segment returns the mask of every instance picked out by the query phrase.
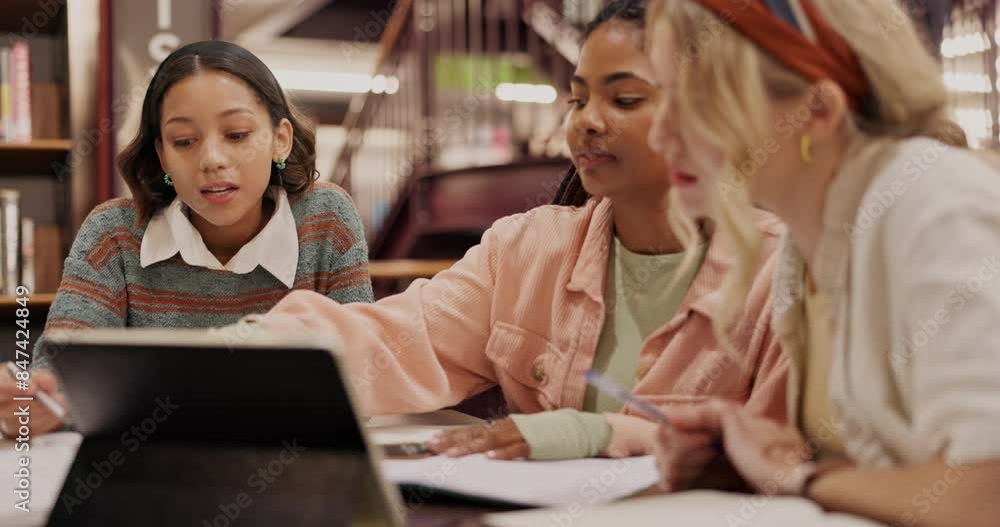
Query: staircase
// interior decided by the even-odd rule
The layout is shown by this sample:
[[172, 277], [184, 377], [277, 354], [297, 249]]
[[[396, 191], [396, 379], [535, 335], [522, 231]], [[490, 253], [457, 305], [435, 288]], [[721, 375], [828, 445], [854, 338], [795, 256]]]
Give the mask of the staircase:
[[576, 59], [581, 24], [568, 21], [563, 11], [589, 18], [600, 0], [567, 0], [566, 4], [547, 0], [399, 0], [381, 41], [377, 72], [384, 80], [384, 90], [355, 96], [345, 123], [349, 136], [335, 166], [333, 179], [351, 191], [364, 222], [372, 259], [458, 259], [496, 219], [549, 203], [569, 165], [562, 133], [565, 93]]

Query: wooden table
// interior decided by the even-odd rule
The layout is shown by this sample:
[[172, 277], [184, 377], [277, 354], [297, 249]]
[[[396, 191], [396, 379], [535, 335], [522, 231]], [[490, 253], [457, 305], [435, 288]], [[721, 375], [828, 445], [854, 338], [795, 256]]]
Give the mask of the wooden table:
[[456, 262], [453, 260], [402, 260], [376, 260], [369, 262], [369, 268], [376, 300], [401, 292], [415, 279], [432, 278], [438, 273], [451, 267]]
[[372, 279], [403, 279], [430, 278], [440, 272], [449, 268], [454, 264], [456, 260], [374, 260], [369, 263], [369, 269]]

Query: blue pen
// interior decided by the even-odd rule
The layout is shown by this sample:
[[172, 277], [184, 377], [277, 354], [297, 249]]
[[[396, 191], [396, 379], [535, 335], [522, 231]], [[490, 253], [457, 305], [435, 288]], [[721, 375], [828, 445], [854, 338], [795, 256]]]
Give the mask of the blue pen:
[[628, 390], [593, 370], [589, 370], [585, 375], [588, 383], [604, 393], [620, 401], [625, 404], [631, 405], [657, 421], [664, 424], [669, 424], [669, 420], [667, 416], [657, 408], [651, 404], [637, 398]]

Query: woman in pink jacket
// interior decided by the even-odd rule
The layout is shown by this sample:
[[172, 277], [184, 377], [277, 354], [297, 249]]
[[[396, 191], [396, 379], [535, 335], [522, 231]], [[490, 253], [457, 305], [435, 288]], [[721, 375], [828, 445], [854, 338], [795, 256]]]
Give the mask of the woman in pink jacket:
[[[752, 281], [754, 285], [742, 306], [720, 306], [717, 293], [730, 265], [731, 241], [702, 227], [703, 244], [687, 255], [668, 222], [669, 165], [649, 147], [646, 137], [662, 94], [642, 49], [644, 5], [637, 1], [613, 1], [589, 28], [572, 84], [573, 101], [567, 134], [578, 172], [570, 172], [554, 204], [498, 220], [460, 261], [431, 280], [418, 280], [404, 292], [367, 305], [342, 305], [309, 291], [293, 292], [258, 323], [265, 327], [287, 331], [332, 332], [346, 344], [350, 380], [369, 414], [392, 414], [431, 411], [452, 405], [499, 385], [513, 415], [490, 426], [447, 435], [432, 443], [432, 449], [454, 455], [488, 451], [492, 457], [548, 459], [600, 455], [619, 456], [650, 453], [657, 428], [640, 414], [592, 390], [583, 374], [593, 367], [631, 389], [640, 398], [661, 408], [694, 403], [713, 395], [741, 403], [754, 413], [783, 421], [787, 364], [769, 327], [771, 270], [767, 265]], [[734, 352], [726, 351], [713, 334], [712, 321], [725, 308], [736, 310], [730, 338]], [[765, 241], [762, 258], [769, 260], [781, 229], [776, 221], [761, 213], [756, 225]], [[677, 440], [705, 441], [699, 434]]]

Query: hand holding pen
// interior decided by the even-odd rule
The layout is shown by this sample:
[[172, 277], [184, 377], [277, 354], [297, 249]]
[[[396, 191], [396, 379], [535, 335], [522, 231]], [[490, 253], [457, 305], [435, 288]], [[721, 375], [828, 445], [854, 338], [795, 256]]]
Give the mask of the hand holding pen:
[[[22, 426], [26, 426], [30, 436], [35, 436], [56, 430], [62, 426], [65, 415], [65, 402], [59, 390], [55, 376], [47, 370], [31, 370], [30, 375], [30, 382], [22, 384], [17, 377], [21, 369], [13, 363], [3, 363], [3, 370], [0, 374], [0, 433], [7, 438], [19, 437]], [[28, 415], [23, 415], [25, 407], [29, 407]]]
[[657, 407], [637, 397], [627, 389], [593, 371], [586, 373], [587, 383], [638, 411], [660, 424], [653, 442], [661, 479], [660, 487], [668, 491], [677, 491], [687, 489], [702, 476], [711, 462], [718, 459], [721, 452], [721, 426], [716, 408], [711, 404], [681, 405], [671, 409], [669, 416]]

